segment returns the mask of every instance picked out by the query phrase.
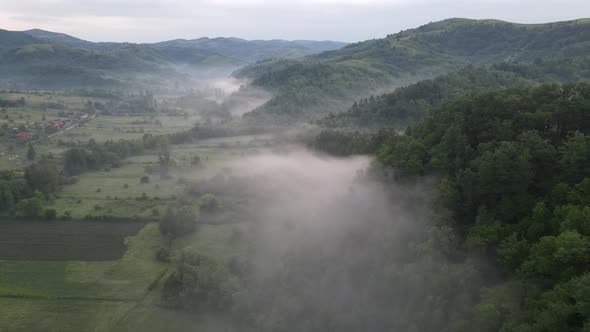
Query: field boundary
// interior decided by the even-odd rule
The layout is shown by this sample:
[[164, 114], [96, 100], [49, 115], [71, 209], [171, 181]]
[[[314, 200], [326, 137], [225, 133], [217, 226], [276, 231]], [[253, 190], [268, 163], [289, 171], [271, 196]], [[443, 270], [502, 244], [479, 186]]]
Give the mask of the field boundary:
[[125, 299], [126, 298], [92, 297], [68, 296], [53, 296], [31, 295], [5, 294], [0, 294], [0, 298], [18, 299], [35, 300], [47, 300], [51, 301], [56, 300], [61, 300], [84, 301], [95, 301], [115, 302], [134, 303], [138, 302], [142, 300], [141, 298], [133, 299], [129, 298]]

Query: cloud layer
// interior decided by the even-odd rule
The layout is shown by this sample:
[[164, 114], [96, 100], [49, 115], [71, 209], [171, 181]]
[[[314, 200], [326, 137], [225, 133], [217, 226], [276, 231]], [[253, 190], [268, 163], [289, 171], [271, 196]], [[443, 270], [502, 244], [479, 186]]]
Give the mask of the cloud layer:
[[196, 38], [204, 36], [233, 36], [251, 39], [327, 39], [347, 41], [356, 41], [376, 38], [430, 22], [451, 17], [494, 18], [525, 23], [533, 23], [573, 19], [590, 13], [590, 2], [583, 0], [554, 1], [550, 0], [523, 0], [518, 2], [503, 0], [300, 0], [89, 0], [18, 0], [20, 1], [0, 1], [0, 28], [14, 30], [37, 28], [63, 32], [94, 41], [118, 41], [151, 42], [179, 38]]

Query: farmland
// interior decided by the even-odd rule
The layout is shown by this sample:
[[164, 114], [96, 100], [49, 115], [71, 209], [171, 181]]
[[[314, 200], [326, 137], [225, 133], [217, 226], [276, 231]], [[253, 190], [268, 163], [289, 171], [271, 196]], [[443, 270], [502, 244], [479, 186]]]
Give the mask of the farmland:
[[59, 221], [49, 222], [45, 221], [33, 222], [5, 221], [0, 224], [0, 260], [31, 260], [35, 261], [52, 260], [70, 260], [91, 261], [112, 260], [119, 259], [124, 253], [125, 248], [124, 241], [126, 237], [136, 234], [144, 225], [140, 223], [124, 222], [95, 222]]
[[[207, 331], [238, 331], [225, 316], [182, 313], [161, 307], [159, 303], [160, 282], [171, 270], [173, 266], [155, 260], [155, 253], [159, 248], [168, 244], [167, 240], [161, 236], [155, 223], [147, 224], [137, 235], [128, 238], [125, 254], [120, 259], [105, 261], [74, 260], [70, 261], [0, 261], [0, 327], [10, 331], [166, 331], [170, 326], [187, 331], [203, 328]], [[226, 245], [231, 232], [231, 226], [215, 226], [203, 225], [194, 236], [174, 245], [180, 247], [193, 243], [201, 252], [219, 257], [228, 257], [241, 248]]]
[[[159, 331], [172, 329], [186, 331], [241, 331], [225, 313], [185, 313], [162, 306], [160, 293], [165, 279], [175, 270], [175, 261], [159, 261], [155, 256], [163, 247], [175, 254], [187, 247], [224, 262], [246, 250], [244, 241], [235, 241], [233, 234], [244, 231], [246, 226], [241, 224], [202, 224], [191, 234], [173, 239], [161, 233], [157, 223], [168, 207], [182, 197], [186, 204], [199, 205], [198, 197], [186, 197], [187, 186], [193, 181], [209, 179], [221, 172], [227, 172], [226, 165], [229, 161], [266, 148], [272, 143], [272, 136], [256, 135], [205, 139], [169, 147], [173, 167], [169, 176], [160, 176], [160, 152], [152, 150], [125, 158], [118, 167], [107, 167], [78, 174], [71, 183], [63, 185], [43, 203], [44, 207], [56, 211], [57, 220], [2, 220], [0, 226], [0, 331]], [[7, 107], [4, 112], [9, 118], [0, 121], [35, 132], [35, 139], [20, 141], [11, 137], [12, 129], [5, 131], [6, 138], [0, 147], [4, 152], [0, 157], [0, 170], [23, 170], [34, 162], [25, 158], [29, 140], [39, 156], [51, 157], [50, 162], [61, 166], [64, 151], [91, 141], [101, 144], [106, 141], [139, 140], [146, 134], [158, 136], [180, 132], [192, 128], [199, 115], [159, 114], [104, 114], [92, 111], [93, 116], [66, 130], [57, 130], [50, 134], [40, 128], [41, 124], [67, 120], [69, 112], [86, 112], [89, 103], [109, 104], [109, 98], [84, 97], [52, 92], [16, 93], [3, 92], [0, 98], [7, 100], [25, 99], [25, 106]], [[197, 156], [200, 162], [197, 168], [193, 161]], [[61, 109], [47, 107], [52, 102]]]

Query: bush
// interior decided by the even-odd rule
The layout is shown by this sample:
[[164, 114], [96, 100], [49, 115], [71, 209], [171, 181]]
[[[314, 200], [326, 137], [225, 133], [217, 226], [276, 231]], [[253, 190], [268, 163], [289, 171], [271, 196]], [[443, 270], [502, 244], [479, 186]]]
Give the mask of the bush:
[[210, 257], [202, 255], [190, 249], [185, 249], [180, 253], [180, 257], [176, 271], [166, 279], [162, 292], [162, 299], [165, 305], [190, 310], [221, 310], [230, 308], [232, 304], [232, 298], [237, 289], [235, 279], [224, 264]]
[[150, 180], [149, 176], [145, 175], [140, 178], [140, 183], [143, 184], [147, 184], [151, 181]]
[[62, 217], [63, 220], [68, 220], [72, 218], [71, 213], [71, 211], [65, 211]]
[[161, 247], [156, 253], [156, 259], [161, 262], [166, 262], [166, 263], [170, 262], [170, 258], [171, 254], [170, 255], [170, 250], [167, 248]]
[[206, 194], [202, 196], [201, 196], [199, 200], [199, 205], [202, 211], [207, 212], [214, 212], [220, 209], [221, 207], [221, 200], [214, 195], [212, 194]]
[[174, 208], [172, 207], [168, 207], [165, 214], [161, 218], [159, 228], [162, 234], [175, 237], [195, 231], [197, 219], [197, 212], [193, 206], [189, 205], [182, 205]]
[[45, 209], [44, 212], [44, 218], [47, 220], [55, 220], [57, 217], [57, 211], [54, 209]]
[[36, 197], [25, 199], [21, 201], [17, 204], [16, 211], [16, 215], [19, 217], [30, 217], [32, 218], [41, 216], [43, 209], [42, 204], [40, 199]]

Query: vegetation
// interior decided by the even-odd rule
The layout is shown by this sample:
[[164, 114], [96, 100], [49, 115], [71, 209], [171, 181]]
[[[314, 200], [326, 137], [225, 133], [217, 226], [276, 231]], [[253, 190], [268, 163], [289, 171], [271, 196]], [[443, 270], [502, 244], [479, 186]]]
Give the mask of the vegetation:
[[489, 67], [477, 67], [469, 66], [461, 70], [437, 77], [431, 80], [424, 80], [406, 87], [398, 88], [392, 93], [361, 99], [352, 106], [348, 111], [336, 114], [330, 114], [319, 121], [320, 125], [330, 127], [375, 128], [388, 127], [403, 130], [419, 122], [434, 108], [439, 106], [448, 101], [470, 94], [487, 91], [491, 91], [514, 87], [529, 87], [534, 85], [538, 82], [565, 82], [583, 79], [590, 79], [590, 58], [585, 57], [574, 60], [553, 60], [545, 62], [539, 60], [532, 64], [523, 64], [505, 63], [495, 64]]
[[[180, 82], [189, 83], [184, 74], [173, 67], [188, 66], [195, 70], [215, 68], [220, 71], [231, 72], [231, 68], [265, 59], [284, 57], [292, 58], [338, 48], [346, 44], [337, 42], [287, 41], [276, 40], [270, 41], [249, 41], [232, 38], [217, 38], [212, 40], [205, 38], [194, 40], [175, 40], [151, 44], [109, 43], [94, 43], [63, 34], [35, 29], [22, 32], [0, 30], [0, 68], [2, 72], [0, 84], [24, 86], [31, 88], [122, 88], [134, 90], [140, 86], [161, 89]], [[148, 79], [135, 79], [138, 74]], [[157, 81], [166, 80], [164, 84]]]
[[378, 93], [453, 71], [470, 64], [479, 65], [499, 63], [508, 59], [512, 62], [531, 63], [538, 59], [548, 61], [560, 59], [552, 65], [559, 67], [562, 60], [587, 56], [588, 48], [586, 43], [589, 24], [584, 20], [534, 25], [522, 25], [493, 20], [449, 19], [390, 35], [383, 39], [371, 40], [350, 45], [338, 50], [326, 52], [299, 60], [280, 60], [264, 62], [244, 68], [237, 76], [252, 78], [253, 84], [274, 91], [273, 99], [251, 114], [254, 121], [269, 120], [291, 121], [299, 119], [315, 119], [330, 112], [337, 112], [347, 108], [356, 100], [372, 93]]
[[235, 291], [235, 286], [232, 285], [231, 276], [225, 265], [211, 258], [188, 249], [181, 250], [177, 265], [176, 271], [168, 277], [164, 284], [162, 292], [163, 301], [166, 305], [182, 309], [188, 309], [197, 311], [230, 309], [231, 303], [231, 297]]
[[[531, 90], [508, 90], [465, 97], [435, 110], [421, 123], [408, 131], [407, 135], [393, 138], [381, 147], [377, 155], [379, 168], [391, 167], [397, 170], [394, 178], [398, 181], [414, 180], [418, 177], [437, 175], [440, 179], [437, 196], [437, 223], [432, 226], [430, 243], [439, 243], [431, 249], [445, 252], [455, 260], [468, 264], [471, 258], [479, 253], [494, 263], [502, 273], [492, 280], [488, 280], [480, 291], [478, 303], [467, 317], [478, 330], [492, 331], [553, 330], [581, 330], [587, 327], [589, 317], [583, 306], [587, 300], [586, 287], [589, 254], [588, 247], [586, 187], [589, 181], [590, 124], [586, 115], [590, 105], [590, 84], [545, 85]], [[455, 237], [450, 248], [440, 238], [444, 229], [451, 229]], [[480, 274], [486, 267], [480, 266]]]

